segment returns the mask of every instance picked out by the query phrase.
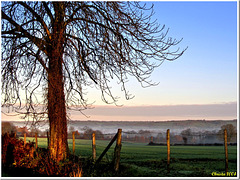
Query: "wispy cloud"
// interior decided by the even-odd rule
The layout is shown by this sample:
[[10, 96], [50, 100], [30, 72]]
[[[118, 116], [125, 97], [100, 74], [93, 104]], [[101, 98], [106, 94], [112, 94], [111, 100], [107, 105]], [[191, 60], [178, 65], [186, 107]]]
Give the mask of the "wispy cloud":
[[[237, 118], [237, 102], [229, 102], [231, 103], [202, 104], [180, 105], [142, 106], [126, 106], [118, 107], [113, 105], [103, 106], [96, 105], [95, 108], [87, 110], [83, 112], [90, 118], [87, 118], [79, 112], [75, 111], [69, 111], [70, 118], [73, 120], [102, 120], [100, 121], [108, 120], [115, 121], [113, 120], [130, 121], [132, 120], [137, 121], [141, 121], [176, 120], [185, 120], [190, 119], [195, 120], [195, 119], [218, 120], [229, 120]], [[7, 116], [1, 112], [1, 119], [5, 121], [6, 120], [21, 120], [20, 116]], [[12, 115], [15, 113], [10, 113]]]
[[[173, 105], [151, 106], [124, 106], [120, 107], [112, 106], [97, 106], [93, 109], [86, 110], [85, 113], [90, 116], [90, 119], [107, 120], [120, 120], [118, 119], [125, 120], [177, 120], [184, 119], [182, 120], [189, 119], [210, 119], [208, 120], [217, 119], [233, 119], [237, 118], [237, 102], [230, 102], [232, 103], [210, 104], [203, 104], [181, 105]], [[71, 118], [77, 120], [83, 119], [77, 113], [71, 112]]]

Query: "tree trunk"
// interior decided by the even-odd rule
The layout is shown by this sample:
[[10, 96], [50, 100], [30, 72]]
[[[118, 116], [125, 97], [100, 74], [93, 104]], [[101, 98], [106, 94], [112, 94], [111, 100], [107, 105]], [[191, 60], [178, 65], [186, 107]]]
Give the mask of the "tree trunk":
[[54, 8], [56, 13], [55, 16], [55, 20], [53, 26], [53, 32], [51, 42], [51, 47], [48, 48], [49, 58], [48, 86], [48, 114], [50, 126], [50, 141], [49, 148], [52, 159], [58, 162], [64, 159], [68, 156], [67, 129], [66, 107], [65, 104], [64, 83], [63, 76], [63, 67], [64, 33], [64, 24], [63, 26], [64, 18], [64, 5], [61, 3], [56, 3]]
[[61, 68], [56, 65], [50, 73], [49, 71], [48, 81], [49, 79], [48, 88], [48, 114], [50, 126], [50, 146], [49, 148], [52, 159], [56, 160], [57, 162], [67, 157], [68, 148], [67, 137], [67, 124], [66, 113], [65, 100], [63, 82], [63, 77], [59, 69]]
[[[54, 59], [49, 60], [53, 62], [49, 64], [53, 64], [51, 68], [49, 68], [48, 80], [48, 114], [50, 126], [50, 151], [51, 155], [54, 160], [59, 161], [65, 158], [66, 158], [68, 149], [67, 136], [67, 126], [66, 111], [65, 102], [64, 87], [62, 70], [62, 66], [60, 62], [57, 61], [62, 58], [52, 58]], [[56, 53], [52, 52], [54, 56], [54, 54]]]

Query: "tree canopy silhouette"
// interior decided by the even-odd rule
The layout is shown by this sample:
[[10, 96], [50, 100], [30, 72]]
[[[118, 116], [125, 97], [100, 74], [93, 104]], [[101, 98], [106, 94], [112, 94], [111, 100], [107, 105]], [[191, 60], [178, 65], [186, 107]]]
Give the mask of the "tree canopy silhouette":
[[[102, 93], [102, 100], [107, 103], [116, 102], [116, 97], [112, 94], [110, 86], [111, 79], [117, 80], [125, 94], [126, 99], [132, 98], [125, 86], [129, 76], [133, 76], [143, 85], [153, 85], [149, 78], [154, 69], [159, 66], [165, 60], [171, 61], [180, 57], [186, 49], [182, 50], [174, 47], [182, 41], [168, 37], [168, 31], [163, 24], [161, 27], [156, 21], [152, 20], [153, 10], [153, 6], [147, 7], [146, 4], [134, 2], [101, 2], [97, 1], [91, 2], [60, 2], [30, 1], [24, 2], [19, 1], [15, 2], [2, 2], [2, 30], [1, 34], [2, 40], [2, 92], [4, 95], [2, 99], [2, 104], [6, 106], [14, 106], [18, 105], [18, 111], [22, 113], [24, 108], [27, 116], [33, 118], [48, 117], [50, 125], [50, 151], [53, 158], [57, 161], [64, 159], [67, 155], [67, 125], [66, 108], [73, 108], [86, 109], [88, 104], [84, 89], [89, 86], [96, 86]], [[41, 104], [46, 104], [45, 109], [40, 110], [35, 106]], [[39, 98], [38, 94], [42, 94], [44, 98]]]
[[231, 124], [228, 124], [221, 126], [221, 128], [218, 132], [218, 138], [223, 141], [224, 139], [224, 131], [226, 128], [227, 132], [227, 142], [230, 143], [231, 141], [232, 140], [236, 138], [237, 136], [237, 132], [236, 127], [235, 127]]

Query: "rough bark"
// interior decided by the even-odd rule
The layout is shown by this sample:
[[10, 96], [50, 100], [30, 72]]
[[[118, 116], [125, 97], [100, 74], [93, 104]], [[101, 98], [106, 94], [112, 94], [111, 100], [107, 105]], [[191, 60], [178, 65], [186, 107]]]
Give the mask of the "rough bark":
[[[48, 86], [48, 114], [50, 126], [50, 147], [49, 147], [52, 158], [56, 160], [57, 161], [59, 161], [63, 159], [67, 156], [68, 147], [67, 140], [67, 122], [66, 115], [65, 100], [63, 82], [63, 77], [61, 69], [61, 63], [57, 63], [54, 61], [60, 61], [58, 57], [60, 56], [54, 56], [57, 58], [53, 58], [53, 62], [51, 68], [49, 72], [48, 81], [49, 79]], [[54, 52], [53, 55], [55, 54]]]
[[50, 126], [50, 146], [49, 148], [52, 159], [56, 161], [60, 161], [66, 158], [68, 154], [67, 131], [67, 120], [66, 115], [65, 96], [64, 92], [63, 69], [63, 60], [64, 28], [63, 21], [64, 15], [64, 11], [62, 11], [63, 5], [62, 3], [55, 4], [55, 9], [59, 9], [59, 11], [54, 11], [57, 12], [53, 27], [53, 32], [51, 42], [51, 47], [48, 48], [49, 60], [48, 86], [48, 114]]

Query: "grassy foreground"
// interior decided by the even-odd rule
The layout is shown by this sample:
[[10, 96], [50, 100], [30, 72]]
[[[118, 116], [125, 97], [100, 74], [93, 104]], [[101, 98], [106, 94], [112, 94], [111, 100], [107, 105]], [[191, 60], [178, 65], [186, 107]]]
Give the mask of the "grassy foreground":
[[[120, 173], [116, 174], [107, 174], [107, 172], [98, 174], [96, 176], [114, 176], [137, 177], [210, 177], [214, 176], [218, 177], [223, 175], [225, 172], [225, 161], [224, 146], [171, 146], [171, 157], [170, 172], [167, 171], [167, 146], [151, 146], [141, 143], [136, 143], [122, 142]], [[88, 158], [92, 156], [92, 149], [91, 140], [76, 139], [75, 154], [81, 158]], [[228, 146], [229, 164], [229, 176], [237, 176], [237, 146]], [[98, 158], [110, 141], [96, 140], [96, 152]], [[113, 145], [104, 157], [102, 161], [110, 164], [113, 154], [115, 143]], [[46, 148], [47, 146], [47, 142], [46, 138], [38, 138], [38, 146]], [[68, 140], [70, 152], [72, 150], [72, 139]], [[35, 138], [27, 138], [27, 140], [34, 141]]]

